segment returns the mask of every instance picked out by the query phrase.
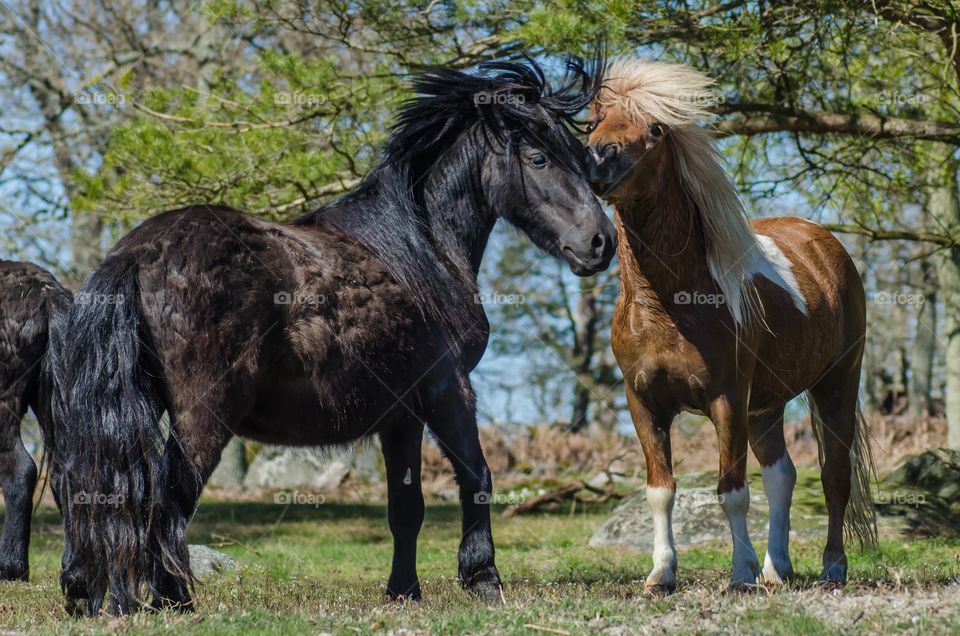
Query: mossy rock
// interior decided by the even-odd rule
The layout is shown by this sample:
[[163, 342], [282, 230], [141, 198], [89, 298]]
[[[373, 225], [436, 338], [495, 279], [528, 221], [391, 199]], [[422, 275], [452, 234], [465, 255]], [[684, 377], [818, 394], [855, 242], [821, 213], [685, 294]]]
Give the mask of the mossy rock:
[[882, 481], [876, 500], [877, 511], [883, 516], [901, 521], [903, 532], [913, 535], [936, 536], [960, 536], [960, 455], [960, 451], [948, 449], [933, 449], [905, 459]]

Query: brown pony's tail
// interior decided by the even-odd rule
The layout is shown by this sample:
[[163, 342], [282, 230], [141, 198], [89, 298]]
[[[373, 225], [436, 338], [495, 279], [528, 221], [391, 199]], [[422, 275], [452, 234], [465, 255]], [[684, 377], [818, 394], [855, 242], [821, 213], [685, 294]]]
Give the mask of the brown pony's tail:
[[[877, 472], [867, 424], [860, 405], [856, 408], [854, 437], [850, 448], [851, 470], [851, 492], [844, 519], [844, 524], [847, 536], [860, 543], [861, 548], [874, 548], [877, 541], [877, 525], [871, 487], [871, 482], [877, 479]], [[811, 399], [809, 403], [814, 434], [817, 442], [819, 463], [822, 468], [824, 462], [824, 424], [817, 410], [815, 401]]]

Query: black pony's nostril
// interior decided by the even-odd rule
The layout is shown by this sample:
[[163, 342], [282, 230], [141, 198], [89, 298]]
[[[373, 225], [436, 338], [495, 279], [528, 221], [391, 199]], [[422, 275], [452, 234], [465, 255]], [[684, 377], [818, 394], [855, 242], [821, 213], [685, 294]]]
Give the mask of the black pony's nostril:
[[604, 161], [615, 160], [619, 153], [620, 148], [619, 144], [615, 143], [611, 143], [602, 148], [602, 160]]
[[591, 242], [591, 247], [595, 256], [601, 256], [606, 243], [605, 237], [601, 233], [597, 233], [592, 237]]

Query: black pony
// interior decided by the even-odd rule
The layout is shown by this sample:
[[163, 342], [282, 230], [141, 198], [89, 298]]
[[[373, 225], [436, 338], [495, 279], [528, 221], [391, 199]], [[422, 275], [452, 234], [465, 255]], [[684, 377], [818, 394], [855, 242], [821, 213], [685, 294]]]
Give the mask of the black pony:
[[[588, 276], [609, 266], [616, 238], [585, 177], [584, 151], [567, 126], [596, 93], [602, 73], [574, 59], [566, 82], [554, 91], [535, 63], [491, 63], [475, 75], [442, 69], [430, 70], [413, 81], [418, 96], [401, 108], [382, 159], [355, 191], [290, 224], [269, 223], [217, 205], [168, 211], [145, 222], [121, 240], [80, 290], [104, 302], [74, 306], [69, 317], [70, 344], [56, 372], [62, 398], [56, 412], [58, 450], [64, 473], [61, 496], [66, 503], [66, 541], [61, 582], [71, 611], [97, 615], [108, 591], [113, 614], [133, 612], [150, 596], [152, 607], [190, 608], [192, 581], [185, 538], [188, 520], [225, 444], [235, 435], [270, 443], [319, 446], [345, 443], [378, 434], [387, 467], [389, 525], [394, 539], [394, 559], [387, 590], [392, 598], [420, 598], [415, 547], [424, 514], [420, 478], [422, 429], [426, 423], [452, 463], [460, 489], [463, 523], [458, 572], [464, 586], [486, 597], [500, 598], [501, 582], [495, 563], [488, 502], [492, 479], [479, 444], [470, 375], [487, 345], [488, 321], [476, 300], [478, 268], [496, 218], [506, 218], [550, 254], [564, 258], [575, 273]], [[170, 415], [169, 433], [159, 425], [163, 410]]]
[[49, 345], [50, 321], [65, 319], [72, 297], [49, 272], [33, 264], [0, 260], [0, 479], [6, 510], [0, 542], [0, 580], [28, 580], [28, 554], [33, 496], [37, 478], [37, 466], [21, 440], [21, 421], [28, 408], [35, 414], [46, 442], [52, 432], [50, 389], [51, 355]]

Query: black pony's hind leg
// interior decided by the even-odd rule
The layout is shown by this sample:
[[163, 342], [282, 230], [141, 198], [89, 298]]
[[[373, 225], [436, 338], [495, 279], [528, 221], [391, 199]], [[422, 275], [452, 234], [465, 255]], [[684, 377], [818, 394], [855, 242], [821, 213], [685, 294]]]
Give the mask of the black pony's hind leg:
[[388, 519], [394, 542], [394, 551], [392, 568], [386, 594], [393, 600], [420, 600], [421, 592], [416, 569], [417, 540], [424, 518], [424, 502], [421, 484], [421, 446], [423, 434], [423, 424], [413, 418], [401, 418], [398, 422], [380, 433], [381, 446], [385, 462], [388, 493]]
[[25, 411], [25, 405], [21, 399], [0, 401], [0, 479], [6, 510], [0, 542], [0, 580], [29, 580], [28, 553], [32, 507], [32, 499], [37, 478], [37, 470], [34, 460], [23, 444], [20, 435], [20, 424]]
[[189, 569], [189, 554], [186, 534], [188, 522], [196, 508], [204, 486], [218, 463], [223, 449], [233, 434], [203, 405], [199, 405], [189, 412], [175, 418], [164, 451], [164, 494], [157, 510], [157, 531], [153, 534], [151, 552], [153, 562], [151, 607], [158, 610], [169, 609], [192, 612], [191, 583], [192, 575]]
[[462, 519], [462, 537], [459, 552], [459, 576], [462, 586], [488, 601], [502, 600], [502, 584], [495, 562], [494, 545], [491, 532], [490, 505], [492, 490], [492, 478], [480, 445], [477, 428], [474, 395], [468, 378], [459, 374], [452, 378], [431, 402], [432, 407], [428, 423], [444, 454], [452, 464], [459, 487]]

